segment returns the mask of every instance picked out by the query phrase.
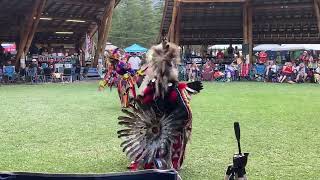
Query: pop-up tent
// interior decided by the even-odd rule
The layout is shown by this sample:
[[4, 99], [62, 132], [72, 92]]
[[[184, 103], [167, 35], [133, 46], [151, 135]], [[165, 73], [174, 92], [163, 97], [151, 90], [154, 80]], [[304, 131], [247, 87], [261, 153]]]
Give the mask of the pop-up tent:
[[278, 51], [281, 47], [280, 45], [276, 44], [263, 44], [259, 45], [253, 48], [254, 51]]
[[129, 53], [142, 52], [147, 52], [147, 49], [137, 44], [134, 44], [124, 49], [126, 53], [127, 52]]
[[257, 46], [252, 50], [257, 51], [289, 51], [306, 50], [320, 50], [320, 44], [282, 44], [281, 46], [277, 44], [262, 44]]
[[113, 50], [117, 48], [118, 48], [118, 47], [109, 42], [107, 42], [105, 49], [107, 51]]

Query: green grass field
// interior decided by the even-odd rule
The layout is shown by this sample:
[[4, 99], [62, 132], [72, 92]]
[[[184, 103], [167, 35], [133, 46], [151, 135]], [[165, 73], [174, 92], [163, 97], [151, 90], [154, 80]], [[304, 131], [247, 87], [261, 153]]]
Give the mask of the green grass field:
[[[226, 166], [231, 162], [233, 153], [237, 150], [233, 130], [233, 121], [239, 121], [241, 125], [243, 151], [251, 152], [247, 170], [250, 179], [319, 179], [320, 161], [320, 86], [308, 84], [299, 84], [295, 85], [258, 83], [207, 83], [202, 93], [194, 96], [191, 103], [193, 110], [193, 132], [192, 139], [188, 146], [185, 164], [181, 173], [184, 180], [191, 180], [195, 179], [208, 180], [222, 179]], [[63, 173], [101, 173], [125, 171], [128, 161], [119, 147], [120, 142], [115, 133], [119, 127], [117, 123], [117, 117], [120, 113], [119, 101], [115, 90], [111, 93], [107, 90], [102, 93], [97, 92], [97, 83], [84, 83], [80, 84], [64, 84], [0, 86], [0, 171], [21, 171]]]

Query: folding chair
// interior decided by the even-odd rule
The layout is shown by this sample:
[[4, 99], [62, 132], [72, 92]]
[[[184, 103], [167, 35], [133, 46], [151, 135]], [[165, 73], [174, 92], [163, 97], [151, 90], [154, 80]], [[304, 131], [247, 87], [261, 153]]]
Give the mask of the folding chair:
[[50, 68], [44, 68], [43, 70], [44, 78], [44, 82], [52, 82], [53, 80], [51, 70]]
[[13, 83], [15, 79], [14, 80], [15, 71], [15, 67], [13, 66], [4, 66], [3, 69], [4, 77], [6, 78], [5, 80], [10, 83]]
[[63, 82], [67, 81], [66, 80], [70, 82], [72, 82], [72, 77], [71, 68], [65, 68], [62, 76]]

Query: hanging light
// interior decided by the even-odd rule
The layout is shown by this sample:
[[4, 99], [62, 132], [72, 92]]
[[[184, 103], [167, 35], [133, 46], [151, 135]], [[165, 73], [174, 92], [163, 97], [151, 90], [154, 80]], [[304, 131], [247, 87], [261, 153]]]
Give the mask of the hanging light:
[[54, 32], [57, 34], [74, 34], [74, 32], [62, 31], [58, 31], [60, 32]]
[[68, 22], [73, 22], [82, 23], [87, 22], [83, 20], [69, 19], [67, 20], [65, 21]]

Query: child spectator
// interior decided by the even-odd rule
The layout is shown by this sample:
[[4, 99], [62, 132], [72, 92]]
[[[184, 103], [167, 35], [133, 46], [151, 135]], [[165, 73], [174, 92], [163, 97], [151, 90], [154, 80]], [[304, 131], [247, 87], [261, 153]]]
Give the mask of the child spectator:
[[189, 81], [196, 81], [197, 76], [199, 69], [196, 63], [194, 62], [191, 67], [190, 69], [189, 76]]
[[275, 61], [270, 61], [268, 67], [267, 65], [266, 72], [267, 80], [268, 82], [272, 82], [273, 77], [277, 74], [277, 65], [273, 62]]
[[299, 82], [300, 78], [304, 83], [307, 77], [306, 68], [304, 63], [300, 63], [299, 66], [296, 67], [297, 75], [295, 81], [295, 82]]
[[214, 70], [213, 76], [214, 80], [219, 80], [223, 78], [224, 77], [224, 73], [221, 72], [217, 66], [216, 66]]
[[283, 66], [282, 71], [282, 75], [280, 77], [279, 82], [282, 83], [287, 79], [288, 79], [288, 83], [295, 83], [292, 80], [293, 73], [294, 69], [293, 68], [292, 63], [288, 62]]

